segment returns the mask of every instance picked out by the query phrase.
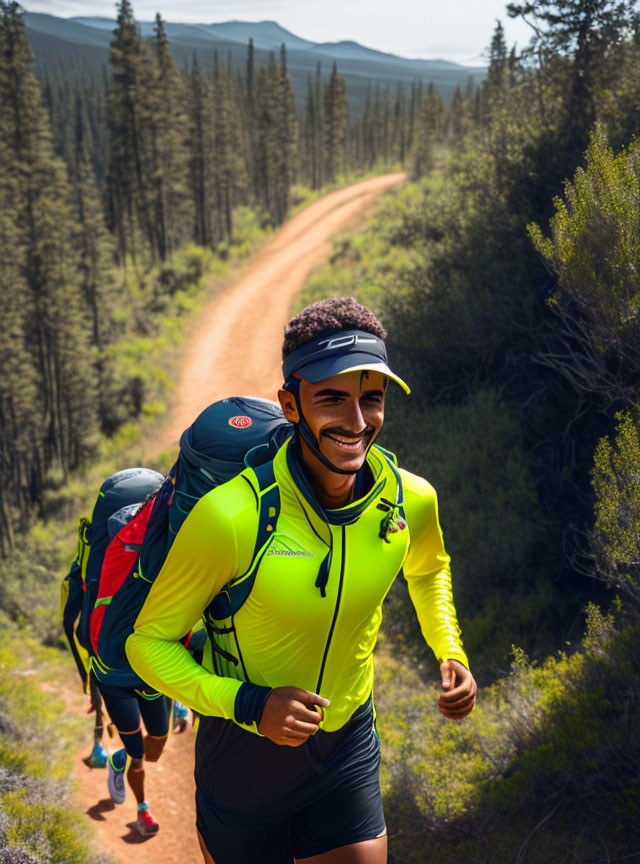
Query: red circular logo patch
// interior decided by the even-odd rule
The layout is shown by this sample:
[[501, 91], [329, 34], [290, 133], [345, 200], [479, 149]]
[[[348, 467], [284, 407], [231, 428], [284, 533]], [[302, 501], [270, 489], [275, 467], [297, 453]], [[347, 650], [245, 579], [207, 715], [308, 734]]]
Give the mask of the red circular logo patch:
[[247, 416], [236, 416], [229, 419], [228, 424], [236, 428], [246, 428], [252, 425], [252, 419]]

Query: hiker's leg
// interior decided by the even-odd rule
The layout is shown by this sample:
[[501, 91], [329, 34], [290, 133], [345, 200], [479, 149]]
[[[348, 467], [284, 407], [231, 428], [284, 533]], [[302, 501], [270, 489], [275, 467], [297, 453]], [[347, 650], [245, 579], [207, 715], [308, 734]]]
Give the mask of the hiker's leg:
[[144, 740], [144, 751], [146, 760], [150, 762], [158, 761], [163, 751], [168, 735], [170, 719], [170, 701], [164, 696], [155, 693], [150, 699], [149, 693], [154, 691], [136, 691], [137, 701], [147, 734]]
[[102, 699], [94, 673], [90, 671], [89, 680], [89, 689], [91, 706], [95, 713], [94, 740], [101, 742], [103, 735], [103, 708]]
[[143, 765], [144, 751], [141, 717], [138, 701], [134, 692], [125, 688], [106, 687], [102, 684], [101, 691], [105, 706], [113, 723], [117, 729], [124, 748], [131, 761], [127, 773], [127, 780], [138, 803], [142, 803], [144, 799], [144, 769]]
[[144, 783], [145, 775], [143, 762], [144, 752], [142, 729], [140, 724], [136, 730], [128, 731], [118, 728], [119, 733], [124, 747], [130, 759], [130, 763], [127, 772], [127, 780], [138, 804], [142, 803], [145, 799], [144, 794]]
[[215, 864], [214, 860], [211, 856], [207, 850], [203, 838], [198, 830], [198, 838], [201, 850], [205, 864]]
[[141, 804], [145, 801], [144, 786], [145, 775], [143, 758], [132, 758], [127, 772], [127, 780], [132, 791], [136, 799], [137, 804]]
[[146, 762], [157, 762], [159, 759], [162, 753], [167, 740], [167, 735], [158, 737], [150, 735], [146, 735], [144, 739], [144, 750]]

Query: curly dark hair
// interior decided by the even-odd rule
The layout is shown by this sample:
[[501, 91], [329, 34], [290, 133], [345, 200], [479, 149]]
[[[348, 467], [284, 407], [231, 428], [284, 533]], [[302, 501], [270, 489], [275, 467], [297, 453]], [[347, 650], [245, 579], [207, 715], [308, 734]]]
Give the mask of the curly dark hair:
[[324, 299], [309, 305], [291, 319], [286, 325], [282, 351], [283, 359], [299, 347], [317, 336], [345, 330], [355, 329], [370, 333], [382, 339], [386, 339], [387, 333], [382, 324], [372, 311], [350, 296]]

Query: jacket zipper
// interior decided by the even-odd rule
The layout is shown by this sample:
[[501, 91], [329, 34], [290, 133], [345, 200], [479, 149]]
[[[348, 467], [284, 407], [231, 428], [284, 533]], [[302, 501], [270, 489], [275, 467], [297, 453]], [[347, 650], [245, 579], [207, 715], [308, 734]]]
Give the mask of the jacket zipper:
[[336, 602], [333, 617], [325, 648], [316, 689], [316, 692], [319, 696], [328, 653], [336, 622], [340, 604], [344, 578], [345, 558], [345, 538], [346, 534], [344, 524], [342, 527], [342, 538], [341, 561], [340, 575]]

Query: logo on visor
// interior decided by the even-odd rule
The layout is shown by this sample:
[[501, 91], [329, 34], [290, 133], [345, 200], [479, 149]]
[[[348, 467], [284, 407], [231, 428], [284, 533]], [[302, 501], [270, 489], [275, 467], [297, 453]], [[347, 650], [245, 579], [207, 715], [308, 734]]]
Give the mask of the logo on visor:
[[228, 420], [228, 424], [233, 427], [241, 429], [246, 428], [252, 425], [252, 419], [244, 414], [239, 416], [234, 416]]
[[356, 334], [349, 334], [351, 335], [339, 336], [318, 342], [318, 348], [322, 348], [324, 350], [330, 350], [349, 347], [351, 345], [369, 343], [377, 344], [378, 340], [376, 337], [369, 338]]

